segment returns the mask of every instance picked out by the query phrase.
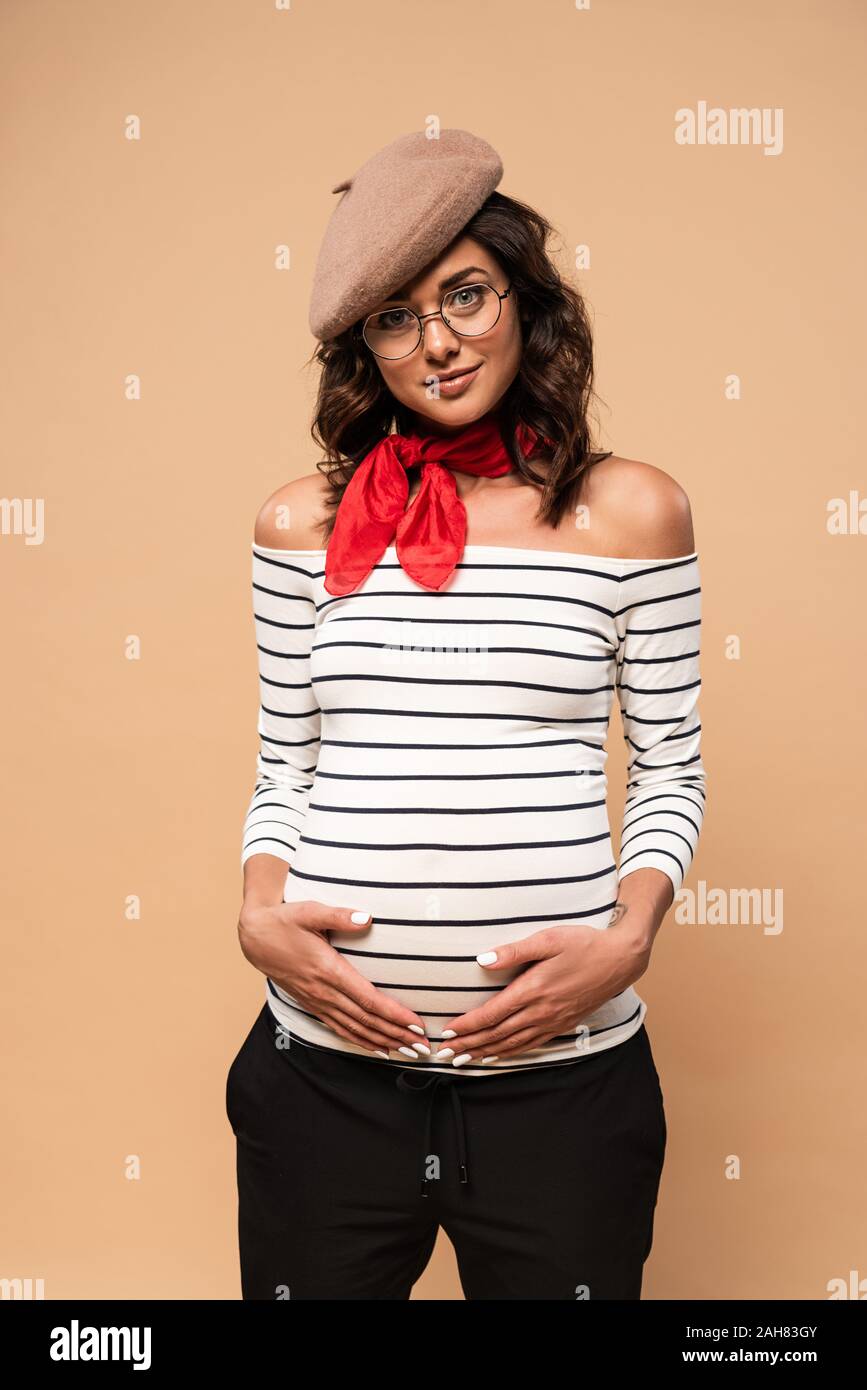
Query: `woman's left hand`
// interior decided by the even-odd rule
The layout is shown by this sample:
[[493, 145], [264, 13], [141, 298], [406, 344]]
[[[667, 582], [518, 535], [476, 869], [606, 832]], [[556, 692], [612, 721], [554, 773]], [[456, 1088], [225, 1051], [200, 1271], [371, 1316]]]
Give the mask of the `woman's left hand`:
[[494, 1055], [497, 1060], [538, 1047], [559, 1035], [575, 1033], [577, 1051], [587, 1045], [580, 1032], [581, 1021], [637, 980], [648, 968], [653, 933], [636, 930], [634, 919], [628, 928], [618, 924], [603, 930], [583, 925], [549, 927], [505, 946], [495, 947], [497, 961], [481, 965], [492, 973], [535, 961], [486, 1003], [445, 1023], [443, 1031], [454, 1030], [456, 1036], [446, 1039], [432, 1056], [439, 1057], [446, 1048], [454, 1050], [454, 1061], [478, 1060]]

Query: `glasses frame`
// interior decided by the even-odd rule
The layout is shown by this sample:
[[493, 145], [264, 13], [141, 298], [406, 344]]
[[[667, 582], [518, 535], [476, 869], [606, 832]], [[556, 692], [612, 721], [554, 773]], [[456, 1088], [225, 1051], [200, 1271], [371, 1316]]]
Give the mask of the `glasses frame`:
[[[510, 294], [513, 288], [511, 280], [504, 292], [497, 292], [495, 287], [484, 282], [474, 282], [470, 284], [457, 286], [444, 294], [439, 310], [421, 316], [406, 306], [394, 306], [402, 307], [416, 319], [418, 330], [417, 341], [409, 351], [396, 357], [378, 353], [367, 340], [365, 333], [369, 320], [388, 310], [380, 311], [367, 315], [357, 335], [364, 343], [370, 352], [383, 360], [394, 361], [401, 360], [415, 352], [423, 341], [425, 320], [440, 317], [449, 329], [463, 337], [482, 336], [493, 329], [499, 321], [502, 310], [502, 303]], [[449, 321], [444, 311], [445, 300], [451, 295], [470, 288], [483, 288], [494, 293], [498, 299], [497, 315], [492, 324], [481, 333], [463, 333]]]

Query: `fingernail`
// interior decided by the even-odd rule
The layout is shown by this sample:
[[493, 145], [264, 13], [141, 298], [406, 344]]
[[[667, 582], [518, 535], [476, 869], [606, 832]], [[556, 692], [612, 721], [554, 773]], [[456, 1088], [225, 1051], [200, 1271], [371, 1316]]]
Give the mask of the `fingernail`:
[[460, 1066], [472, 1058], [470, 1053], [464, 1053], [454, 1059], [452, 1065], [456, 1067]]
[[497, 1060], [497, 1055], [492, 1056], [482, 1057], [482, 1063], [487, 1063], [492, 1062]]
[[379, 1056], [387, 1060], [389, 1059], [389, 1054], [386, 1052], [381, 1050], [375, 1049], [375, 1055]]
[[447, 1029], [442, 1032], [441, 1036], [447, 1038], [452, 1038], [458, 1036], [454, 1030]]
[[397, 1049], [403, 1054], [414, 1059], [417, 1059], [417, 1054], [413, 1049], [407, 1046], [401, 1046]]
[[430, 1047], [423, 1043], [415, 1043], [411, 1045], [414, 1050], [421, 1054], [430, 1056], [431, 1052]]
[[412, 1024], [413, 1025], [408, 1025], [409, 1030], [417, 1033], [422, 1036], [425, 1036], [425, 1030], [421, 1026]]
[[497, 953], [493, 951], [490, 951], [479, 954], [476, 958], [478, 963], [483, 965], [493, 963], [497, 960]]
[[450, 1048], [446, 1048], [444, 1049], [438, 1049], [435, 1055], [438, 1058], [454, 1057], [454, 1051]]
[[354, 911], [351, 915], [351, 922], [361, 924], [367, 922], [371, 917], [371, 913], [358, 910], [360, 911]]

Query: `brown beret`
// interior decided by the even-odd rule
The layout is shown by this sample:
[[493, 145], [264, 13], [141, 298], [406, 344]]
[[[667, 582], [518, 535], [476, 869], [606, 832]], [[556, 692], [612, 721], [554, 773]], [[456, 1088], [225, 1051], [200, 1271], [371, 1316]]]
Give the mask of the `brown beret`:
[[369, 158], [353, 176], [337, 184], [331, 191], [344, 193], [331, 215], [321, 245], [313, 279], [309, 323], [313, 336], [322, 341], [335, 337], [374, 309], [379, 301], [414, 276], [447, 247], [498, 185], [504, 172], [500, 157], [490, 144], [464, 129], [443, 129], [435, 139], [417, 131], [400, 137]]

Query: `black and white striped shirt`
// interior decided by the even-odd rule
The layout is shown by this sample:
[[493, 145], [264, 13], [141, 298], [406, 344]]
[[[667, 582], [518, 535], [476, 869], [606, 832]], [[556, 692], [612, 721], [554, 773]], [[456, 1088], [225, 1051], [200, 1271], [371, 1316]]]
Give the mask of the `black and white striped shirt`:
[[[430, 1043], [451, 1018], [471, 1010], [509, 983], [516, 971], [491, 972], [476, 963], [477, 953], [554, 925], [582, 924], [605, 930], [624, 875], [649, 867], [664, 871], [677, 891], [690, 867], [702, 824], [706, 780], [700, 752], [700, 579], [697, 553], [674, 559], [621, 559], [515, 547], [468, 545], [449, 583], [439, 591], [424, 590], [406, 575], [391, 546], [360, 588], [338, 597], [323, 588], [325, 550], [275, 550], [252, 544], [254, 613], [260, 676], [258, 775], [244, 826], [241, 862], [262, 851], [287, 860], [284, 901], [311, 899], [373, 914], [372, 927], [360, 934], [330, 933], [330, 942], [354, 968], [423, 1017]], [[645, 1019], [646, 1005], [631, 986], [545, 1046], [492, 1063], [466, 1063], [460, 1074], [477, 1076], [574, 1061], [629, 1039]], [[293, 1039], [372, 1059], [376, 1064], [442, 1070], [432, 1057], [385, 1062], [343, 1038], [266, 980], [269, 1007]], [[615, 863], [607, 815], [606, 736], [616, 691], [630, 760], [618, 868]]]

